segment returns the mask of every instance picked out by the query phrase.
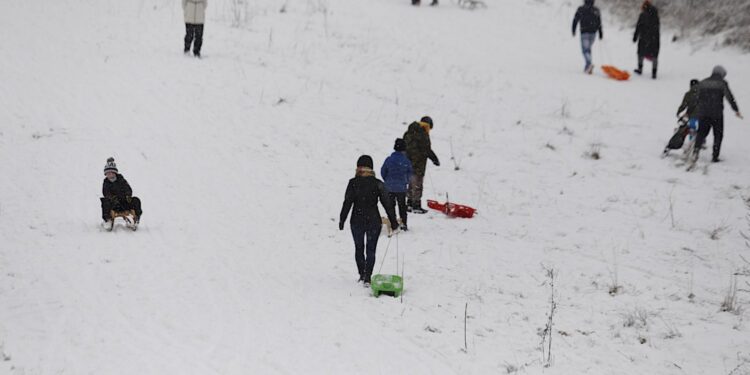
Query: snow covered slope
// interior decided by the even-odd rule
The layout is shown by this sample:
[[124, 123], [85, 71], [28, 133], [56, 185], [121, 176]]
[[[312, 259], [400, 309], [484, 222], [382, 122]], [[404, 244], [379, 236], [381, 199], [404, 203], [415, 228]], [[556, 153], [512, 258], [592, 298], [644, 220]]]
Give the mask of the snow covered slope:
[[[715, 63], [723, 64], [741, 108], [750, 108], [750, 57], [730, 51], [693, 53], [684, 46], [664, 43], [659, 81], [636, 77], [625, 84], [583, 74], [578, 42], [568, 31], [574, 8], [568, 1], [493, 1], [487, 9], [468, 13], [446, 0], [439, 8], [413, 8], [404, 0], [260, 0], [247, 3], [241, 27], [233, 27], [233, 1], [210, 1], [202, 61], [182, 56], [182, 13], [177, 0], [8, 1], [0, 15], [0, 271], [0, 374], [237, 374], [258, 373], [425, 374], [474, 373], [636, 374], [727, 373], [750, 359], [747, 313], [719, 312], [732, 273], [746, 266], [740, 256], [750, 259], [739, 230], [749, 231], [744, 200], [750, 197], [749, 125], [727, 115], [722, 163], [689, 174], [658, 155], [674, 127], [673, 114], [691, 78], [704, 78]], [[469, 204], [480, 210], [473, 220], [451, 220], [434, 213], [410, 219], [411, 231], [398, 237], [398, 251], [406, 268], [404, 299], [373, 298], [357, 283], [350, 233], [337, 231], [337, 218], [346, 184], [361, 153], [373, 155], [378, 168], [408, 124], [426, 113], [434, 117], [433, 146], [444, 165], [427, 169], [426, 196]], [[101, 232], [98, 228], [102, 170], [106, 157], [113, 156], [145, 206], [140, 231]], [[629, 31], [606, 24], [604, 42], [595, 44], [595, 60], [629, 68], [636, 62]], [[550, 292], [544, 267], [557, 271], [552, 366], [543, 368], [538, 331], [546, 326]], [[396, 271], [396, 239], [385, 257], [384, 272]], [[600, 149], [599, 161], [584, 156], [594, 144]], [[464, 310], [468, 302], [467, 347], [464, 352]], [[451, 144], [461, 170], [454, 170], [450, 157]], [[746, 307], [750, 296], [740, 291], [739, 304]], [[388, 241], [381, 238], [378, 268]]]

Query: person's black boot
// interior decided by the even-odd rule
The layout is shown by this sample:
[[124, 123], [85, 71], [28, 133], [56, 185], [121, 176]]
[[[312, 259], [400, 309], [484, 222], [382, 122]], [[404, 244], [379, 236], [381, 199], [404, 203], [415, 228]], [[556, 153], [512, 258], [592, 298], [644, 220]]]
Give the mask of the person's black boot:
[[642, 75], [643, 66], [640, 64], [639, 63], [638, 68], [634, 69], [634, 72], [638, 74], [638, 75]]
[[652, 71], [652, 79], [656, 79], [657, 77], [657, 71], [658, 70], [654, 69]]
[[427, 210], [423, 209], [421, 206], [421, 201], [415, 203], [413, 209], [412, 207], [412, 212], [416, 214], [423, 214], [427, 213]]
[[438, 0], [433, 0], [431, 4], [429, 5], [432, 6], [438, 6]]
[[371, 284], [371, 277], [369, 275], [365, 275], [364, 280], [364, 287], [369, 288]]

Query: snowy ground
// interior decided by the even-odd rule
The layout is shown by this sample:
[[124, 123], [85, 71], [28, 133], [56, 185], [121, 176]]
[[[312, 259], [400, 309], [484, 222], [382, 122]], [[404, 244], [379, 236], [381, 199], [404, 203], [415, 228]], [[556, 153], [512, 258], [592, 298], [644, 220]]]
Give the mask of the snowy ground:
[[[750, 57], [731, 51], [694, 51], [687, 46], [664, 43], [659, 81], [636, 77], [626, 84], [583, 75], [577, 38], [570, 37], [569, 24], [574, 8], [570, 1], [489, 1], [489, 9], [469, 13], [446, 0], [439, 8], [412, 8], [406, 0], [262, 0], [248, 2], [240, 27], [233, 27], [232, 0], [211, 0], [202, 61], [181, 55], [181, 2], [174, 0], [8, 1], [0, 19], [0, 193], [0, 374], [117, 374], [386, 373], [721, 374], [750, 372], [749, 313], [719, 312], [732, 273], [746, 267], [739, 255], [750, 258], [739, 231], [749, 231], [744, 200], [750, 197], [749, 125], [727, 114], [722, 163], [698, 170], [689, 174], [659, 154], [674, 127], [674, 112], [691, 78], [704, 78], [714, 64], [722, 63], [741, 108], [750, 108]], [[398, 250], [406, 269], [404, 299], [375, 298], [356, 283], [352, 238], [336, 226], [345, 186], [361, 153], [370, 153], [379, 167], [407, 123], [427, 113], [434, 117], [433, 146], [444, 165], [428, 168], [425, 196], [470, 204], [481, 211], [474, 220], [450, 220], [436, 213], [411, 218], [411, 231], [398, 237]], [[111, 154], [144, 203], [143, 223], [136, 234], [121, 227], [111, 234], [98, 229], [102, 166]], [[606, 25], [604, 42], [595, 46], [596, 63], [608, 62], [630, 70], [636, 60], [629, 29]], [[550, 293], [544, 267], [557, 271], [552, 367], [543, 367], [538, 331], [546, 325]], [[383, 272], [395, 272], [396, 240], [392, 241]], [[468, 302], [467, 352], [464, 348], [464, 309]], [[750, 294], [740, 291], [739, 306], [747, 307]], [[600, 160], [584, 157], [598, 144]], [[455, 171], [450, 158], [450, 143], [461, 170]], [[384, 236], [379, 247], [379, 265], [388, 241]], [[608, 293], [613, 284], [622, 288], [614, 297]]]

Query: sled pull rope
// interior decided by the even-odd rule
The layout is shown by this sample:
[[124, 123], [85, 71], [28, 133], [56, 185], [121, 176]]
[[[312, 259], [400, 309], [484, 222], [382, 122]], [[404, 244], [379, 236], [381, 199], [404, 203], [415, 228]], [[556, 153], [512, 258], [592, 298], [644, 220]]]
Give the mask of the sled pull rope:
[[398, 235], [398, 231], [396, 234], [396, 252], [397, 256], [396, 263], [396, 275], [399, 275], [399, 258], [400, 260], [399, 253], [399, 246]]
[[385, 252], [385, 253], [382, 259], [381, 260], [381, 264], [378, 270], [378, 274], [380, 274], [381, 271], [384, 264], [385, 259], [386, 259], [391, 242], [391, 237], [389, 237]]
[[[403, 259], [402, 257], [401, 274], [402, 285], [403, 287], [404, 275], [404, 271], [405, 259], [405, 255]], [[400, 294], [400, 303], [404, 304], [403, 303], [403, 290]], [[398, 248], [398, 236], [397, 238], [397, 250]], [[398, 263], [398, 260], [397, 261]]]
[[600, 65], [606, 65], [611, 64], [611, 57], [609, 49], [605, 45], [604, 41], [603, 40], [599, 40], [599, 49], [602, 56], [602, 61], [604, 62]]

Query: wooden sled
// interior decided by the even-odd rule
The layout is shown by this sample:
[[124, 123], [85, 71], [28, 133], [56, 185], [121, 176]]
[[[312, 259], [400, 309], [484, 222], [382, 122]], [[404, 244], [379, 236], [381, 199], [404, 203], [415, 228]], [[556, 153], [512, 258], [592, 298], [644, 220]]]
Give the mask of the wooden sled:
[[620, 81], [625, 81], [630, 78], [630, 74], [626, 71], [618, 69], [616, 67], [609, 65], [603, 65], [601, 68], [604, 73], [611, 78]]
[[[381, 217], [382, 224], [386, 226], [387, 230], [387, 234], [389, 238], [390, 237], [393, 235], [393, 229], [391, 228], [390, 221], [387, 217]], [[399, 227], [404, 224], [400, 218], [398, 218], [397, 221], [399, 225]]]
[[118, 211], [112, 210], [110, 213], [111, 220], [109, 228], [105, 228], [109, 231], [111, 231], [114, 229], [114, 225], [117, 218], [122, 218], [126, 222], [126, 226], [134, 231], [137, 229], [137, 223], [135, 223], [135, 219], [136, 215], [135, 210], [131, 209], [132, 210]]

